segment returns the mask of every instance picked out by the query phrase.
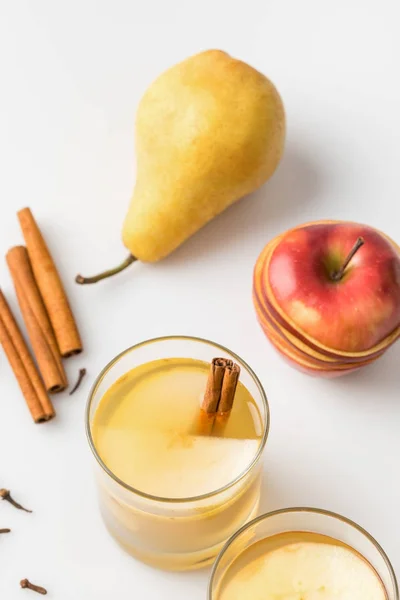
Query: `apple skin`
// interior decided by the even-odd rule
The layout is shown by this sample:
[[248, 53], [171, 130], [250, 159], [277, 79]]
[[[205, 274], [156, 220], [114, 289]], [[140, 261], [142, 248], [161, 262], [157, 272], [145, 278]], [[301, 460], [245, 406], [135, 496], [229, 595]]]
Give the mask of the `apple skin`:
[[298, 357], [301, 360], [307, 360], [310, 366], [324, 370], [344, 370], [348, 368], [354, 369], [357, 365], [364, 366], [378, 358], [383, 354], [385, 350], [381, 350], [376, 352], [372, 352], [367, 356], [354, 357], [354, 359], [322, 353], [312, 346], [307, 345], [307, 342], [298, 337], [282, 325], [273, 317], [269, 311], [269, 307], [265, 303], [261, 304], [259, 298], [255, 292], [253, 294], [253, 300], [258, 320], [262, 328], [269, 339], [275, 346], [278, 345], [281, 349], [285, 347], [288, 353]]
[[[263, 289], [270, 289], [274, 305], [279, 307], [286, 316], [287, 322], [298, 332], [335, 351], [353, 353], [367, 352], [375, 347], [400, 326], [400, 256], [397, 248], [381, 233], [367, 226], [346, 222], [327, 222], [301, 226], [281, 236], [270, 257], [268, 271], [263, 273]], [[340, 268], [359, 237], [363, 238], [364, 244], [355, 255], [339, 281], [334, 281], [331, 274]]]
[[377, 347], [369, 351], [360, 353], [338, 352], [317, 344], [317, 342], [302, 334], [293, 326], [286, 321], [270, 302], [271, 291], [270, 286], [266, 285], [269, 259], [275, 248], [283, 236], [278, 236], [266, 245], [256, 262], [253, 279], [253, 300], [259, 322], [263, 327], [265, 323], [287, 341], [290, 346], [317, 360], [319, 364], [333, 363], [337, 364], [363, 362], [367, 359], [378, 358], [397, 338], [396, 334], [391, 337], [394, 339], [387, 339]]
[[266, 330], [263, 331], [279, 355], [291, 366], [303, 373], [315, 377], [329, 379], [340, 377], [360, 369], [365, 365], [358, 364], [357, 366], [346, 369], [317, 369], [313, 366], [292, 356], [286, 349], [282, 349], [270, 335]]
[[260, 309], [256, 295], [254, 295], [253, 299], [256, 310], [258, 321], [266, 336], [277, 351], [290, 365], [303, 372], [315, 376], [329, 378], [341, 376], [354, 371], [375, 361], [383, 352], [373, 355], [370, 359], [365, 359], [352, 363], [336, 361], [329, 362], [321, 360], [315, 358], [312, 350], [308, 353], [299, 349], [285, 339], [280, 332], [279, 328], [272, 327], [265, 315], [264, 311]]
[[[258, 320], [265, 334], [278, 353], [291, 365], [303, 372], [316, 377], [338, 377], [371, 364], [400, 338], [399, 301], [400, 248], [384, 234], [364, 225], [338, 221], [319, 221], [300, 226], [276, 237], [265, 246], [255, 265], [253, 281], [253, 300]], [[365, 317], [367, 309], [359, 310], [349, 309], [345, 314], [353, 314], [353, 326], [356, 333], [351, 339], [361, 340], [365, 344], [351, 345], [338, 343], [336, 349], [326, 344], [332, 340], [332, 331], [340, 333], [341, 315], [339, 311], [339, 321], [332, 324], [331, 317], [321, 325], [331, 334], [318, 335], [319, 331], [309, 327], [309, 319], [305, 323], [299, 318], [297, 323], [279, 303], [275, 295], [272, 283], [282, 282], [287, 285], [288, 275], [292, 278], [288, 283], [295, 286], [295, 291], [307, 292], [303, 277], [304, 264], [312, 288], [306, 299], [314, 296], [322, 287], [321, 302], [332, 298], [330, 287], [337, 285], [347, 285], [344, 291], [340, 287], [335, 298], [340, 298], [340, 308], [346, 309], [346, 298], [376, 301], [372, 308], [383, 307], [387, 319], [373, 319], [371, 323], [379, 325], [380, 334], [373, 328], [368, 329], [369, 336], [358, 336], [360, 315]], [[340, 281], [332, 281], [331, 272], [340, 268], [359, 236], [374, 242], [376, 250], [372, 261], [366, 265], [364, 260], [356, 266], [355, 259], [357, 255], [353, 256]], [[285, 264], [283, 272], [279, 269], [273, 282], [270, 268], [275, 259], [283, 256], [289, 263], [289, 268]], [[312, 234], [319, 233], [318, 239], [324, 238], [330, 242], [325, 255], [322, 242], [320, 255], [317, 251], [318, 247], [313, 237], [308, 238], [309, 228]], [[360, 292], [364, 285], [380, 285], [378, 295], [367, 288], [367, 293]], [[337, 243], [338, 225], [347, 233], [347, 242], [341, 238]], [[278, 293], [277, 297], [288, 300], [287, 305], [292, 306], [290, 300], [298, 297]], [[322, 275], [316, 259], [322, 255]], [[319, 311], [321, 319], [328, 314], [329, 309]], [[346, 325], [352, 324], [350, 318], [344, 321]], [[306, 304], [301, 316], [308, 311]], [[355, 280], [357, 269], [362, 269]], [[348, 240], [353, 232], [350, 246]], [[306, 247], [305, 258], [302, 253]], [[332, 250], [331, 241], [335, 242]], [[283, 292], [288, 289], [283, 285]], [[311, 265], [307, 263], [311, 257]]]
[[390, 336], [378, 345], [368, 351], [360, 352], [345, 352], [336, 350], [332, 350], [324, 346], [320, 345], [313, 339], [303, 335], [283, 319], [268, 299], [268, 294], [263, 290], [259, 290], [260, 294], [258, 298], [258, 307], [261, 311], [265, 319], [267, 319], [271, 326], [287, 339], [288, 342], [307, 354], [320, 359], [325, 362], [336, 362], [340, 364], [348, 362], [353, 364], [356, 362], [362, 362], [367, 358], [377, 357], [381, 356], [388, 347], [397, 340], [397, 335]]

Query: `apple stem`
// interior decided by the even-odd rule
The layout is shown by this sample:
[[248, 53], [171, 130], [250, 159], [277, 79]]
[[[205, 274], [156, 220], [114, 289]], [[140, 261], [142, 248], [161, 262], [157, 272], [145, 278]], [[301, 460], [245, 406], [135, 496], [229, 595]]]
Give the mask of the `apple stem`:
[[89, 284], [96, 283], [102, 280], [113, 276], [121, 272], [137, 260], [137, 258], [130, 254], [120, 265], [112, 269], [103, 272], [97, 275], [90, 277], [84, 277], [81, 275], [77, 275], [75, 279], [76, 283], [81, 284]]
[[353, 247], [349, 253], [340, 269], [332, 273], [331, 277], [333, 281], [337, 281], [341, 280], [344, 274], [345, 270], [354, 256], [364, 243], [365, 243], [363, 238], [359, 237]]

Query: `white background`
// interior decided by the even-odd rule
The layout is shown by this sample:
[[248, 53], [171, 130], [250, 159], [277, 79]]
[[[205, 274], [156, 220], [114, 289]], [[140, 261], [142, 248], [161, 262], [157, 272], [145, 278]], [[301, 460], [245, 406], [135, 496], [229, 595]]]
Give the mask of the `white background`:
[[[4, 502], [0, 504], [0, 527], [12, 527], [12, 534], [0, 538], [0, 599], [15, 600], [31, 592], [19, 590], [19, 580], [25, 576], [49, 588], [49, 597], [61, 600], [152, 599], [205, 600], [208, 572], [173, 574], [155, 571], [124, 554], [105, 533], [98, 513], [83, 420], [87, 392], [98, 371], [120, 350], [144, 339], [167, 334], [192, 334], [212, 339], [233, 349], [252, 365], [266, 387], [271, 406], [272, 428], [266, 451], [263, 511], [293, 505], [311, 505], [340, 512], [362, 524], [380, 541], [400, 574], [400, 344], [368, 370], [336, 381], [315, 380], [291, 369], [274, 353], [257, 324], [251, 301], [252, 268], [260, 251], [270, 238], [299, 222], [322, 218], [354, 219], [376, 226], [400, 242], [400, 137], [399, 12], [397, 0], [314, 0], [178, 1], [0, 0], [0, 252], [22, 242], [15, 214], [18, 208], [30, 205], [45, 234], [70, 294], [85, 344], [85, 354], [66, 363], [71, 382], [83, 365], [89, 374], [79, 394], [54, 398], [59, 417], [50, 424], [33, 425], [4, 355], [0, 353], [0, 487], [10, 488], [18, 499], [34, 509], [32, 516], [15, 510]], [[287, 110], [288, 133], [286, 153], [278, 172], [262, 190], [231, 208], [163, 262], [152, 266], [136, 265], [116, 279], [91, 287], [79, 287], [72, 282], [77, 271], [88, 275], [118, 263], [125, 255], [119, 232], [135, 179], [133, 128], [135, 109], [146, 87], [163, 70], [194, 52], [215, 47], [229, 51], [267, 74], [279, 88]], [[18, 311], [5, 260], [0, 261], [0, 286]]]

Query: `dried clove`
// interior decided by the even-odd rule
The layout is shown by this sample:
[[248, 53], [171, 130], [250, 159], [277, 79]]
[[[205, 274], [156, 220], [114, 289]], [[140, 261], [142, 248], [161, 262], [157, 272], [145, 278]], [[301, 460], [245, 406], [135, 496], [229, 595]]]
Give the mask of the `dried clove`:
[[14, 500], [10, 494], [10, 491], [6, 489], [0, 489], [0, 498], [7, 501], [16, 508], [20, 510], [22, 510], [29, 513], [32, 513], [32, 511], [23, 507], [23, 506]]
[[28, 579], [22, 579], [20, 583], [21, 588], [26, 588], [36, 592], [40, 594], [45, 595], [47, 594], [47, 590], [44, 588], [31, 583]]
[[7, 528], [3, 528], [1, 529], [0, 530], [0, 534], [9, 533], [11, 532], [11, 529]]
[[85, 368], [83, 368], [79, 370], [79, 373], [78, 378], [76, 383], [70, 392], [69, 395], [71, 395], [76, 391], [77, 391], [80, 386], [83, 379], [87, 372]]

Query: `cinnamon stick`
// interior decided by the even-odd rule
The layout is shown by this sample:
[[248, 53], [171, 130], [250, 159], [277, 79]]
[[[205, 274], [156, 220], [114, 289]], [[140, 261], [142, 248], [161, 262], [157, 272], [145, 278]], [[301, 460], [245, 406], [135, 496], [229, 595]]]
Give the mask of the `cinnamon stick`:
[[3, 347], [14, 373], [33, 419], [35, 423], [47, 421], [55, 416], [55, 411], [51, 402], [47, 395], [45, 388], [23, 337], [5, 298], [0, 289], [0, 342]]
[[209, 436], [211, 435], [213, 430], [216, 414], [217, 413], [207, 413], [201, 408], [197, 417], [194, 429], [194, 435]]
[[204, 398], [201, 407], [203, 411], [209, 414], [212, 414], [217, 412], [221, 394], [224, 375], [227, 365], [233, 363], [230, 360], [222, 358], [214, 358], [211, 363]]
[[38, 365], [48, 393], [60, 392], [67, 387], [67, 380], [60, 356], [56, 339], [45, 307], [34, 277], [26, 248], [22, 246], [17, 246], [10, 249], [5, 257], [13, 280], [18, 301]]
[[221, 438], [227, 425], [234, 400], [240, 373], [240, 367], [235, 363], [231, 364], [227, 365], [223, 381], [220, 400], [218, 405], [218, 409], [213, 426], [213, 435]]
[[214, 358], [211, 364], [205, 393], [200, 412], [197, 429], [201, 435], [222, 434], [230, 414], [233, 404], [240, 373], [240, 367], [230, 359]]
[[219, 403], [218, 402], [217, 413], [222, 414], [227, 413], [231, 411], [233, 404], [240, 373], [240, 368], [238, 364], [228, 360], [225, 370]]
[[34, 275], [53, 328], [61, 356], [65, 358], [80, 353], [82, 349], [82, 343], [74, 317], [65, 291], [54, 262], [39, 228], [29, 208], [24, 208], [18, 212], [19, 221], [26, 244]]

